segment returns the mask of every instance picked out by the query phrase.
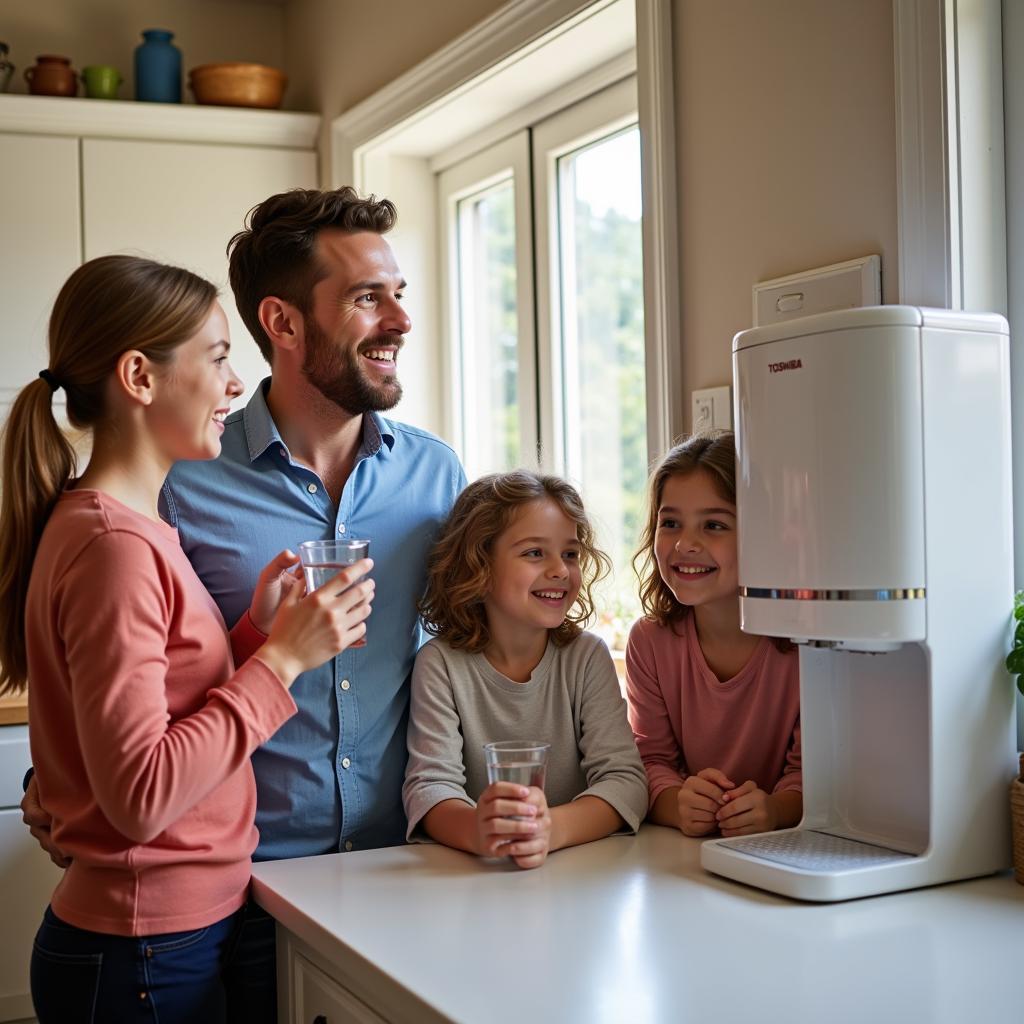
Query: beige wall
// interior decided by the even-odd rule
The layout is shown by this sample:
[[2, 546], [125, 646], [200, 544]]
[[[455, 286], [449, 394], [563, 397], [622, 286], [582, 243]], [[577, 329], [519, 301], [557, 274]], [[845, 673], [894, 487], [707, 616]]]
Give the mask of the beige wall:
[[321, 176], [324, 181], [330, 180], [329, 126], [332, 120], [412, 67], [501, 7], [506, 0], [377, 0], [370, 15], [365, 5], [357, 0], [290, 0], [286, 8], [287, 65], [293, 81], [293, 95], [300, 108], [319, 111], [323, 116]]
[[883, 302], [898, 300], [895, 120], [892, 0], [673, 0], [680, 234], [683, 382], [686, 391], [731, 380], [730, 345], [734, 332], [751, 326], [751, 288], [754, 282], [875, 252], [882, 256]]
[[[751, 286], [756, 281], [873, 252], [882, 254], [884, 301], [897, 301], [896, 172], [891, 0], [673, 0], [680, 228], [683, 382], [686, 391], [729, 381], [731, 335], [750, 325]], [[323, 113], [322, 177], [329, 180], [329, 122], [500, 8], [505, 0], [378, 0], [371, 20], [357, 0], [290, 0], [286, 4], [253, 0], [32, 0], [10, 5], [1, 28], [19, 70], [12, 90], [25, 91], [20, 72], [41, 52], [67, 53], [77, 65], [106, 62], [120, 66], [129, 82], [122, 95], [131, 96], [131, 59], [141, 28], [157, 26], [175, 30], [186, 68], [214, 60], [254, 60], [286, 68], [290, 78], [285, 107]]]
[[[286, 8], [278, 4], [238, 0], [12, 0], [4, 5], [0, 36], [11, 47], [10, 58], [17, 67], [9, 92], [27, 92], [22, 70], [34, 63], [38, 54], [55, 53], [71, 57], [76, 71], [90, 64], [114, 64], [126, 80], [119, 93], [121, 99], [134, 98], [133, 53], [145, 28], [165, 28], [175, 33], [174, 42], [182, 51], [186, 83], [188, 69], [201, 64], [230, 60], [251, 61], [283, 68], [285, 55], [284, 33]], [[193, 99], [184, 84], [183, 100], [190, 103]], [[289, 91], [283, 105], [294, 110]]]

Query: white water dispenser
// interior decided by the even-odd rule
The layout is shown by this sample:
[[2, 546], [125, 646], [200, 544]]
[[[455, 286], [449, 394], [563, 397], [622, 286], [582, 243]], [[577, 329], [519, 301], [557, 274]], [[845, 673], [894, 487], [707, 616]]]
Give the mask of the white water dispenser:
[[797, 829], [703, 843], [702, 864], [715, 873], [796, 898], [823, 901], [860, 897], [996, 872], [1010, 865], [1008, 787], [1014, 769], [1013, 687], [1005, 671], [1013, 587], [1008, 328], [1002, 316], [883, 305], [843, 310], [740, 332], [733, 341], [738, 463], [737, 488], [741, 625], [746, 632], [791, 638], [800, 646], [804, 817]]

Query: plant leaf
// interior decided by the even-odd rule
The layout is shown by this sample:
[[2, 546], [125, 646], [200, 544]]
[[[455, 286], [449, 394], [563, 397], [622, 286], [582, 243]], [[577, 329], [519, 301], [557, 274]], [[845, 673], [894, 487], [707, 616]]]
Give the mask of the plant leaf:
[[1005, 662], [1007, 670], [1012, 674], [1017, 675], [1024, 673], [1024, 648], [1016, 648], [1008, 654]]

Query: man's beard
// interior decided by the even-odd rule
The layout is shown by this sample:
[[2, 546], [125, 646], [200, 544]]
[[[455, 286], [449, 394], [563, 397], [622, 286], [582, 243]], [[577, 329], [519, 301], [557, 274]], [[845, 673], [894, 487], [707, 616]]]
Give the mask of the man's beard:
[[[402, 387], [395, 375], [378, 384], [369, 379], [359, 361], [361, 357], [350, 349], [336, 346], [310, 315], [304, 321], [306, 356], [303, 372], [307, 380], [326, 398], [351, 415], [358, 415], [372, 411], [382, 412], [392, 409], [402, 397]], [[401, 347], [405, 341], [398, 335], [381, 335], [361, 343], [359, 347], [364, 350], [372, 350], [376, 345]]]

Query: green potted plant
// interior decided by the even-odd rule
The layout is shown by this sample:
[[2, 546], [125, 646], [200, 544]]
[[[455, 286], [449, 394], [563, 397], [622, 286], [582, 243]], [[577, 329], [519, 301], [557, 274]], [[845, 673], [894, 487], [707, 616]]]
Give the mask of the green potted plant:
[[[1011, 802], [1014, 864], [1015, 876], [1018, 883], [1024, 884], [1024, 754], [1021, 755], [1019, 776], [1011, 784]], [[1012, 649], [1006, 659], [1006, 666], [1009, 672], [1015, 676], [1018, 690], [1024, 695], [1024, 590], [1015, 593], [1013, 614], [1015, 629]]]

